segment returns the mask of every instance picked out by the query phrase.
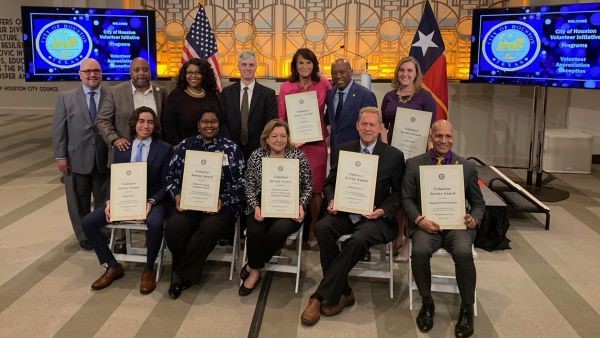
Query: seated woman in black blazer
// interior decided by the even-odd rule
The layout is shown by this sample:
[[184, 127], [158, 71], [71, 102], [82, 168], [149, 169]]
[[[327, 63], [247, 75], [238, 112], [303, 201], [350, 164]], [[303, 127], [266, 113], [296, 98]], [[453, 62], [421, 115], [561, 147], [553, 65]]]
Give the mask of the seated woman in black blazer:
[[[246, 181], [245, 191], [248, 207], [246, 211], [247, 217], [247, 237], [246, 241], [248, 256], [248, 263], [241, 269], [241, 278], [243, 282], [239, 289], [239, 294], [244, 297], [252, 292], [261, 277], [260, 270], [284, 244], [288, 236], [298, 230], [305, 214], [305, 209], [309, 204], [313, 190], [310, 166], [305, 154], [292, 146], [289, 137], [289, 129], [287, 123], [279, 119], [274, 119], [267, 123], [261, 135], [260, 140], [261, 147], [254, 151], [249, 158], [245, 175]], [[299, 181], [300, 185], [299, 204], [299, 214], [297, 218], [264, 218], [261, 214], [261, 206], [262, 157], [299, 159]]]
[[[143, 294], [151, 293], [156, 288], [155, 275], [153, 267], [159, 251], [163, 236], [163, 222], [170, 208], [170, 198], [166, 190], [166, 176], [173, 151], [169, 144], [159, 139], [161, 131], [160, 121], [156, 114], [151, 108], [143, 106], [135, 110], [129, 120], [132, 135], [136, 135], [131, 142], [131, 147], [123, 151], [114, 148], [114, 163], [139, 162], [147, 162], [147, 212], [146, 224], [148, 228], [147, 235], [147, 257], [139, 291]], [[91, 285], [92, 289], [98, 290], [107, 287], [115, 280], [124, 276], [123, 267], [116, 260], [107, 244], [107, 239], [101, 228], [109, 222], [111, 217], [109, 200], [110, 196], [110, 188], [108, 188], [106, 205], [105, 209], [98, 209], [84, 217], [82, 221], [82, 227], [101, 264], [107, 266], [105, 273]]]

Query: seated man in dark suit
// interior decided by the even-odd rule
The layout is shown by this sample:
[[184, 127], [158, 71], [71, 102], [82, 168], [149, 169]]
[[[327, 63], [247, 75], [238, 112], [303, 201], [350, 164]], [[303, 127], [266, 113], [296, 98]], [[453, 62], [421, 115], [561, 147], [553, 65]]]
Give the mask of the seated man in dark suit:
[[[161, 132], [160, 121], [156, 114], [151, 108], [143, 106], [134, 111], [129, 120], [131, 134], [136, 136], [130, 141], [132, 146], [122, 151], [115, 148], [114, 163], [139, 162], [147, 162], [147, 214], [146, 223], [148, 230], [146, 235], [147, 255], [144, 271], [141, 278], [140, 291], [143, 294], [151, 293], [156, 287], [153, 265], [158, 255], [163, 236], [163, 222], [170, 208], [171, 203], [169, 195], [166, 191], [166, 177], [171, 157], [173, 152], [171, 146], [158, 138]], [[101, 264], [108, 266], [104, 274], [91, 285], [92, 289], [99, 290], [108, 286], [115, 280], [124, 276], [122, 264], [118, 263], [107, 245], [107, 239], [101, 228], [109, 222], [111, 217], [109, 198], [107, 198], [106, 207], [102, 209], [98, 209], [86, 216], [82, 222], [83, 229]]]
[[[323, 277], [315, 293], [310, 297], [308, 305], [300, 317], [304, 324], [313, 325], [320, 319], [320, 315], [334, 316], [340, 313], [344, 307], [354, 304], [354, 296], [348, 284], [348, 273], [365, 255], [371, 246], [390, 242], [395, 236], [398, 230], [394, 216], [401, 206], [401, 181], [405, 163], [403, 152], [379, 141], [378, 140], [382, 125], [381, 111], [375, 107], [361, 108], [356, 126], [361, 139], [341, 144], [340, 150], [378, 155], [377, 177], [373, 212], [363, 215], [351, 214], [334, 209], [334, 196], [338, 163], [334, 162], [325, 183], [324, 191], [328, 214], [317, 223], [315, 234], [318, 240]], [[337, 249], [336, 240], [344, 234], [351, 234], [342, 250]]]
[[[409, 235], [412, 239], [412, 271], [422, 299], [422, 307], [416, 319], [417, 325], [422, 332], [428, 332], [433, 326], [433, 319], [435, 308], [431, 293], [431, 280], [430, 259], [433, 253], [441, 247], [451, 254], [455, 263], [456, 271], [456, 278], [462, 301], [458, 321], [455, 328], [455, 336], [460, 337], [467, 337], [473, 334], [473, 311], [476, 274], [472, 253], [472, 245], [475, 238], [477, 225], [481, 222], [484, 213], [485, 205], [478, 183], [478, 179], [474, 164], [451, 151], [453, 143], [453, 128], [450, 122], [446, 120], [438, 120], [431, 126], [430, 139], [433, 143], [433, 147], [429, 152], [412, 158], [408, 160], [402, 186], [403, 207], [411, 224], [409, 230]], [[421, 215], [420, 186], [420, 179], [419, 166], [437, 164], [441, 165], [454, 164], [462, 164], [463, 168], [465, 187], [465, 195], [471, 210], [464, 217], [465, 230], [441, 230], [439, 224]]]

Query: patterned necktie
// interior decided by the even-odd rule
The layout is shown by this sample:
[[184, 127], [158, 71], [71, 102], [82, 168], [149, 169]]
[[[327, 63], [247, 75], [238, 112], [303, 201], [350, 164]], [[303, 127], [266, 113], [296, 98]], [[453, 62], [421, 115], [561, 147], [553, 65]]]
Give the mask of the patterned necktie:
[[249, 87], [244, 87], [244, 92], [242, 97], [241, 106], [241, 127], [240, 140], [243, 146], [248, 143], [248, 118], [249, 112], [248, 91]]
[[335, 118], [336, 124], [339, 120], [342, 112], [343, 106], [343, 97], [344, 93], [342, 92], [338, 92], [339, 97], [338, 99], [338, 103], [335, 112]]
[[436, 165], [442, 165], [445, 158], [443, 155], [442, 157], [438, 157], [436, 158], [437, 162]]
[[96, 93], [97, 92], [91, 91], [89, 93], [90, 97], [89, 104], [89, 111], [92, 124], [95, 124], [96, 117], [97, 113], [97, 109], [96, 104], [94, 97]]
[[140, 142], [137, 147], [136, 154], [134, 160], [134, 162], [142, 162], [142, 157], [144, 145], [144, 143]]
[[371, 154], [368, 148], [364, 148], [363, 151], [364, 154]]

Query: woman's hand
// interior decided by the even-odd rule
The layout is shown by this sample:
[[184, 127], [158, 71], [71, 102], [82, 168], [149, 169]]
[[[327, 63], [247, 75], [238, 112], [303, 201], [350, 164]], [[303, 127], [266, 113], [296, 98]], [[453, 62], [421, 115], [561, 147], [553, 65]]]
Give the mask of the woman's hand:
[[175, 206], [177, 211], [180, 212], [184, 212], [188, 210], [180, 207], [181, 199], [181, 195], [176, 195], [175, 198]]
[[299, 207], [299, 217], [295, 219], [293, 219], [299, 223], [303, 223], [302, 222], [305, 216], [305, 213], [304, 208], [301, 204]]
[[111, 219], [110, 208], [110, 201], [106, 201], [106, 204], [104, 212], [105, 212], [105, 217], [107, 222], [109, 223], [111, 222], [110, 217]]
[[254, 219], [259, 222], [262, 222], [264, 219], [261, 214], [261, 208], [258, 206], [256, 206], [254, 210]]

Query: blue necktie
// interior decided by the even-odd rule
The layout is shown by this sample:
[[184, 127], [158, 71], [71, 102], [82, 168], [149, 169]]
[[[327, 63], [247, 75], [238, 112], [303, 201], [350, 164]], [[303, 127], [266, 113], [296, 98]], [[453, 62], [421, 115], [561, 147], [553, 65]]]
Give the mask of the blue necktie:
[[96, 101], [95, 103], [94, 95], [97, 93], [93, 91], [90, 91], [89, 94], [90, 95], [89, 108], [90, 117], [93, 125], [95, 123], [97, 112]]
[[142, 162], [142, 158], [144, 143], [140, 142], [137, 147], [137, 152], [134, 159], [134, 162]]

